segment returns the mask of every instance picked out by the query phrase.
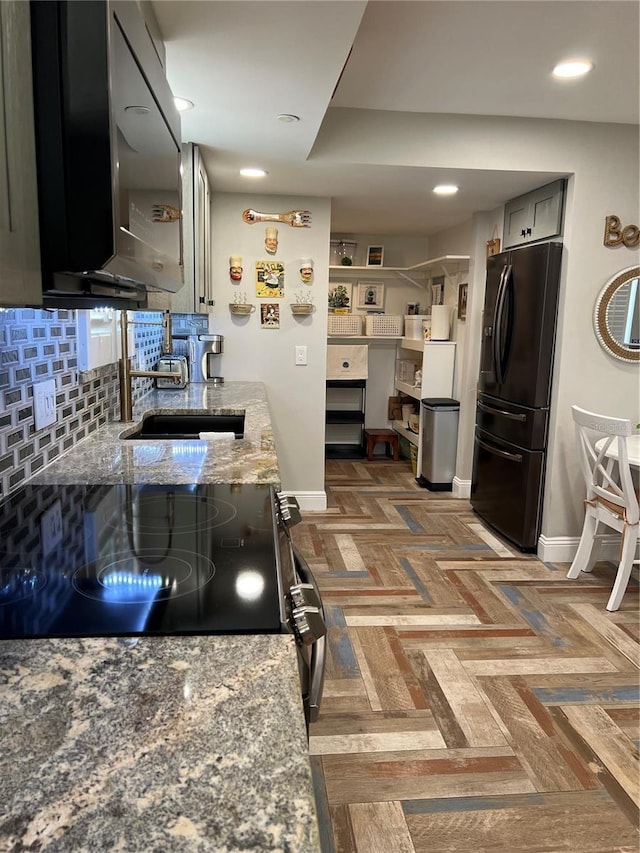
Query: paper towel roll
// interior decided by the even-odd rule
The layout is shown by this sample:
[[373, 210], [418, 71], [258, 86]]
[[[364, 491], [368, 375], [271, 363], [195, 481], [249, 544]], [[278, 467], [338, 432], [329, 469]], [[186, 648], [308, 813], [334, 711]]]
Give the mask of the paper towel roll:
[[451, 307], [446, 305], [432, 305], [431, 322], [431, 340], [449, 340], [450, 330]]

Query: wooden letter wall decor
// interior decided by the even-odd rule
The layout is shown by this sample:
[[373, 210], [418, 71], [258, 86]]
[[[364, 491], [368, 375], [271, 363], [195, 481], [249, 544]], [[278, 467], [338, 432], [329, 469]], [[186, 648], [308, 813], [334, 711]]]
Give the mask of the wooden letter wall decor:
[[614, 215], [606, 216], [605, 222], [604, 241], [604, 246], [614, 247], [622, 244], [628, 248], [634, 248], [640, 244], [640, 228], [636, 225], [632, 224], [622, 227], [620, 219]]

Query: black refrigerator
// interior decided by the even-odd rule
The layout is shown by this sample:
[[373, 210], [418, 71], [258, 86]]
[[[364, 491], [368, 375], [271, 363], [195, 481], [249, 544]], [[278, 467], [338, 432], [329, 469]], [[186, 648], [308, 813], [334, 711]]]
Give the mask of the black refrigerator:
[[548, 242], [503, 252], [488, 259], [481, 345], [471, 492], [471, 504], [476, 513], [495, 530], [523, 551], [535, 551], [540, 528], [545, 467], [562, 248], [562, 243]]

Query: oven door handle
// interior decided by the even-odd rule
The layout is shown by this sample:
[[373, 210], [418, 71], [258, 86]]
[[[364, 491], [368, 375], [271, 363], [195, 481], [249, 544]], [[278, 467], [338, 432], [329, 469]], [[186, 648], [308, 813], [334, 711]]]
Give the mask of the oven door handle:
[[[315, 722], [318, 717], [322, 697], [326, 664], [326, 635], [319, 638], [311, 644], [309, 664], [309, 690], [308, 701], [310, 722]], [[306, 561], [295, 546], [291, 543], [295, 570], [302, 583], [309, 583], [314, 589], [319, 600], [322, 601], [319, 588], [311, 570]], [[323, 605], [319, 608], [326, 625]]]

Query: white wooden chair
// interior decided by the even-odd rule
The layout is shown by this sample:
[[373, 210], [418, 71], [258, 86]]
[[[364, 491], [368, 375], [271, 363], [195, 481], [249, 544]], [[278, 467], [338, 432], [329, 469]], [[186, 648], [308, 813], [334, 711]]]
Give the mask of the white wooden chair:
[[584, 410], [572, 405], [581, 468], [587, 487], [584, 524], [577, 552], [568, 573], [567, 578], [577, 578], [581, 572], [590, 572], [596, 560], [597, 549], [593, 546], [606, 534], [599, 532], [600, 524], [622, 533], [620, 559], [612, 591], [606, 609], [613, 612], [618, 609], [626, 589], [634, 562], [635, 551], [640, 539], [640, 515], [638, 493], [634, 486], [627, 453], [627, 437], [631, 435], [632, 427], [630, 420], [609, 417]]

